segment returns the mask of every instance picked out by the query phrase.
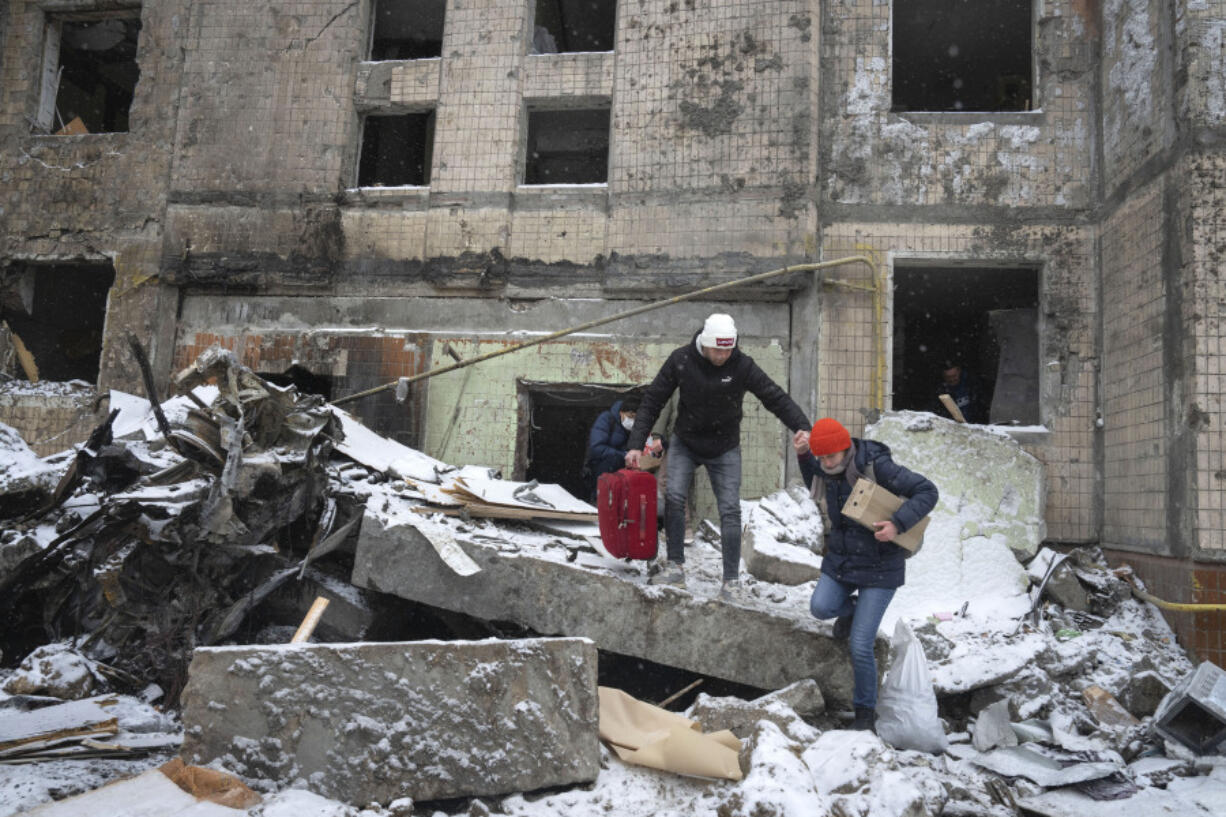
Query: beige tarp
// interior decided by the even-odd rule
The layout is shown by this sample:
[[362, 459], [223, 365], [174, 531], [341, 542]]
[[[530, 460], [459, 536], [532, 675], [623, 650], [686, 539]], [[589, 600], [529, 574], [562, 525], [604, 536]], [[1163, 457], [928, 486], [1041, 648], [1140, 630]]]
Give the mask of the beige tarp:
[[739, 762], [740, 740], [727, 730], [706, 734], [702, 733], [699, 724], [680, 715], [640, 701], [620, 690], [599, 686], [599, 734], [614, 750], [624, 762], [687, 775], [734, 780], [743, 779]]

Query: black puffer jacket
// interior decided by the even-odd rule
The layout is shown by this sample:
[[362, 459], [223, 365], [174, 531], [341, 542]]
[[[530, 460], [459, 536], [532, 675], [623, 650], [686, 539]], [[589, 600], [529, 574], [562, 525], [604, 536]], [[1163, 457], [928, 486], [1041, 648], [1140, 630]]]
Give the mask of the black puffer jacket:
[[[824, 531], [825, 547], [821, 570], [839, 582], [863, 587], [896, 588], [904, 584], [906, 551], [894, 543], [877, 541], [872, 531], [840, 513], [853, 487], [844, 476], [827, 476], [821, 470], [817, 458], [806, 452], [797, 456], [806, 483], [812, 487], [816, 478], [825, 482], [827, 509], [830, 515], [830, 530]], [[870, 440], [854, 439], [856, 472], [865, 474], [869, 461], [873, 463], [874, 481], [897, 496], [906, 500], [891, 519], [900, 533], [910, 529], [934, 508], [939, 497], [937, 487], [926, 478], [894, 462], [886, 444]]]
[[743, 398], [747, 391], [752, 393], [792, 431], [810, 428], [810, 422], [798, 405], [758, 367], [751, 357], [734, 348], [730, 357], [722, 366], [715, 366], [698, 351], [696, 333], [692, 342], [673, 351], [643, 395], [628, 445], [629, 449], [642, 448], [660, 411], [676, 389], [681, 391], [673, 430], [691, 451], [701, 458], [713, 458], [739, 446]]

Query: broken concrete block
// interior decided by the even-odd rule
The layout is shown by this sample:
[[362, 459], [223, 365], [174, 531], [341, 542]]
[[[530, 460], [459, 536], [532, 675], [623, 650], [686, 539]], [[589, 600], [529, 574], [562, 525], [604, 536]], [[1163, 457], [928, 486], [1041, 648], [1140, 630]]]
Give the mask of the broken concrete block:
[[[353, 584], [490, 621], [512, 621], [540, 633], [556, 633], [591, 638], [602, 649], [764, 689], [776, 689], [799, 680], [816, 678], [827, 701], [850, 704], [852, 688], [851, 668], [845, 644], [826, 635], [829, 625], [818, 625], [799, 598], [786, 604], [725, 604], [693, 592], [645, 585], [645, 576], [623, 570], [618, 562], [585, 553], [572, 562], [508, 542], [505, 550], [485, 536], [479, 542], [456, 536], [456, 541], [481, 570], [463, 577], [449, 569], [419, 530], [368, 505], [356, 550]], [[693, 589], [700, 559], [718, 563], [718, 551], [694, 546], [687, 555], [687, 579]], [[878, 640], [879, 666], [884, 666], [885, 641]]]
[[26, 559], [44, 549], [34, 536], [13, 530], [0, 533], [0, 581], [7, 579], [15, 568]]
[[245, 777], [301, 786], [321, 795], [356, 804], [500, 794], [594, 780], [599, 769], [596, 646], [584, 639], [531, 639], [510, 641], [308, 644], [206, 648], [195, 651], [183, 695], [184, 759], [190, 763], [220, 762], [226, 769]]
[[38, 506], [49, 497], [59, 478], [59, 469], [47, 464], [36, 455], [16, 430], [0, 422], [0, 518], [27, 512]]
[[966, 525], [961, 538], [999, 538], [1023, 561], [1032, 557], [1045, 536], [1044, 516], [1046, 489], [1043, 464], [1027, 452], [1004, 431], [988, 427], [959, 424], [929, 413], [904, 411], [887, 413], [865, 430], [865, 437], [889, 444], [896, 462], [923, 474], [938, 485], [940, 492], [939, 508], [958, 513]]
[[811, 679], [794, 684], [751, 701], [733, 697], [715, 697], [701, 693], [687, 712], [687, 717], [699, 722], [705, 731], [712, 732], [726, 729], [743, 738], [749, 736], [758, 722], [764, 720], [773, 722], [787, 734], [796, 722], [797, 716], [809, 717], [823, 713], [825, 709], [825, 702], [816, 682]]
[[925, 533], [923, 549], [906, 563], [906, 584], [898, 590], [883, 620], [883, 628], [891, 626], [895, 617], [922, 618], [938, 613], [959, 611], [965, 603], [971, 616], [983, 609], [1021, 615], [1031, 606], [1026, 593], [1030, 582], [1018, 559], [1033, 556], [1043, 536], [1045, 491], [1042, 464], [1001, 431], [989, 427], [958, 424], [926, 412], [888, 412], [865, 430], [865, 437], [890, 445], [894, 461], [932, 480], [941, 494]]
[[815, 552], [821, 543], [822, 532], [820, 514], [815, 503], [803, 488], [796, 487], [771, 494], [753, 505], [745, 504], [742, 555], [748, 572], [760, 580], [793, 586], [817, 579], [820, 575], [821, 558]]
[[1018, 746], [1018, 738], [1010, 724], [1010, 710], [1008, 701], [1002, 699], [980, 711], [975, 721], [972, 744], [977, 751], [985, 752], [998, 747]]
[[1138, 718], [1143, 718], [1154, 714], [1161, 701], [1172, 690], [1166, 681], [1156, 672], [1151, 670], [1133, 674], [1129, 676], [1119, 694], [1119, 701], [1129, 713]]
[[1117, 699], [1106, 690], [1096, 685], [1090, 685], [1082, 691], [1083, 698], [1092, 715], [1100, 725], [1108, 727], [1130, 727], [1138, 725], [1137, 719], [1127, 712]]
[[78, 700], [88, 697], [94, 693], [96, 682], [92, 661], [65, 643], [56, 643], [39, 647], [29, 654], [4, 684], [4, 692], [13, 695], [45, 695], [66, 700]]

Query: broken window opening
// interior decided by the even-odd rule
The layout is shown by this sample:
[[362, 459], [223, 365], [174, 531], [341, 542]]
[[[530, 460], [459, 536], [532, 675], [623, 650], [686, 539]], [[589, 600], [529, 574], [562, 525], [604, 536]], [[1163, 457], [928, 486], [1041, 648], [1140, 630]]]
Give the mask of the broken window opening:
[[298, 364], [293, 364], [282, 372], [276, 373], [260, 373], [261, 377], [276, 385], [284, 387], [293, 385], [299, 393], [319, 395], [330, 402], [333, 392], [333, 377], [326, 375], [319, 375]]
[[1033, 29], [1031, 0], [925, 0], [921, 2], [893, 3], [892, 102], [893, 111], [964, 111], [987, 112], [1026, 111], [1034, 108], [1032, 55]]
[[[104, 264], [27, 264], [13, 268], [0, 279], [0, 317], [21, 340], [31, 356], [39, 380], [56, 381], [80, 380], [93, 384], [98, 378], [108, 293], [115, 280], [114, 267], [109, 262]], [[25, 379], [33, 379], [28, 371]]]
[[1001, 424], [1032, 425], [1040, 424], [1038, 338], [1038, 273], [1036, 269], [894, 268], [893, 408], [933, 412], [945, 418], [950, 416], [937, 397], [944, 391], [944, 373], [955, 365], [961, 368], [970, 387], [971, 410], [964, 412], [969, 422]]
[[398, 186], [429, 186], [435, 125], [435, 111], [421, 113], [365, 117], [359, 163], [358, 182], [359, 187]]
[[614, 50], [616, 18], [616, 0], [537, 0], [534, 21], [534, 31], [530, 53], [539, 54], [570, 52], [606, 52]]
[[129, 115], [140, 73], [136, 57], [141, 23], [138, 8], [123, 11], [49, 17], [46, 24], [41, 101], [35, 124], [40, 131], [69, 135], [88, 133], [124, 132], [130, 131]]
[[589, 432], [598, 416], [635, 386], [631, 385], [531, 383], [521, 381], [518, 385], [519, 395], [519, 431], [516, 449], [514, 478], [523, 481], [537, 480], [542, 483], [559, 484], [577, 498], [588, 501], [590, 497], [588, 484], [583, 472], [586, 457]]
[[606, 184], [608, 176], [610, 112], [608, 108], [595, 109], [528, 111], [524, 185], [562, 184]]
[[370, 59], [375, 61], [428, 59], [441, 57], [446, 5], [445, 0], [375, 0]]

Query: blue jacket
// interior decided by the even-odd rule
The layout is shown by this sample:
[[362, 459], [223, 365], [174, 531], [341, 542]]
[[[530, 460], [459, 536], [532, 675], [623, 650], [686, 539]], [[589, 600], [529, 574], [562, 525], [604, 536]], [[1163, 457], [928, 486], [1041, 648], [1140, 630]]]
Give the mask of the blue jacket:
[[595, 482], [601, 474], [612, 472], [624, 467], [624, 460], [628, 447], [629, 432], [621, 425], [620, 411], [623, 401], [616, 401], [610, 408], [599, 415], [590, 430], [589, 434], [585, 470], [594, 489]]
[[[806, 484], [813, 486], [816, 479], [825, 485], [827, 507], [830, 517], [829, 529], [824, 532], [825, 548], [821, 572], [842, 583], [863, 587], [896, 588], [904, 584], [906, 550], [891, 542], [880, 542], [875, 539], [874, 532], [840, 513], [853, 487], [843, 475], [828, 478], [821, 470], [817, 458], [807, 452], [797, 456]], [[873, 464], [874, 481], [892, 493], [907, 500], [891, 518], [900, 533], [909, 529], [934, 508], [938, 498], [938, 491], [932, 481], [893, 462], [888, 445], [870, 440], [854, 439], [856, 472], [863, 474], [870, 460]]]

